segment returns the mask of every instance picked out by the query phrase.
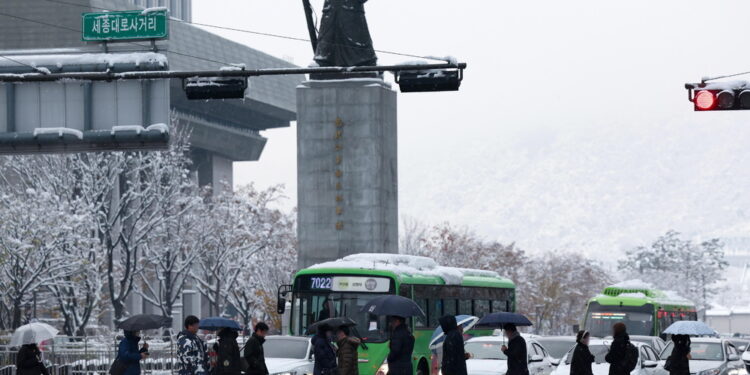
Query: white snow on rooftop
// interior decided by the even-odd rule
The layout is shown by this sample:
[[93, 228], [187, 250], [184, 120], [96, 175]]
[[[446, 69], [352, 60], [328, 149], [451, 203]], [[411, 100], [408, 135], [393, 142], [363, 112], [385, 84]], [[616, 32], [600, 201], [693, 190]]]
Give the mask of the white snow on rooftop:
[[654, 287], [650, 284], [639, 279], [634, 279], [632, 280], [628, 280], [609, 286], [614, 288], [629, 289], [653, 289]]
[[621, 297], [642, 298], [647, 298], [647, 297], [644, 293], [638, 292], [636, 293], [622, 293], [618, 295]]
[[459, 285], [463, 281], [464, 277], [470, 276], [487, 277], [500, 277], [496, 272], [480, 270], [439, 266], [432, 258], [417, 256], [394, 254], [372, 253], [363, 253], [351, 255], [335, 261], [318, 264], [309, 267], [314, 269], [325, 268], [351, 268], [390, 271], [399, 274], [414, 276], [421, 276], [440, 277], [449, 285]]

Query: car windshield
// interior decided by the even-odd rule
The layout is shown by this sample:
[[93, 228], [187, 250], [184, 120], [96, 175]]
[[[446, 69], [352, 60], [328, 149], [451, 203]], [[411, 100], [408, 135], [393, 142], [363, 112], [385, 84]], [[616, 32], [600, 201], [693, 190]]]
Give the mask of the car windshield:
[[324, 292], [322, 293], [296, 293], [294, 299], [292, 325], [294, 335], [302, 336], [307, 334], [306, 329], [311, 324], [331, 317], [349, 317], [357, 323], [355, 327], [357, 333], [362, 337], [365, 342], [385, 342], [388, 338], [386, 316], [379, 316], [360, 311], [363, 306], [373, 299], [383, 295], [374, 293], [354, 293]]
[[575, 342], [568, 339], [544, 338], [538, 338], [537, 340], [544, 348], [553, 358], [562, 358], [571, 348], [575, 346]]
[[471, 354], [473, 359], [483, 359], [502, 360], [506, 360], [507, 358], [501, 350], [502, 343], [497, 342], [481, 341], [475, 341], [471, 342], [467, 342], [465, 345], [465, 351]]
[[[606, 363], [605, 357], [609, 350], [608, 346], [604, 345], [590, 345], [589, 348], [590, 352], [594, 355], [596, 364]], [[574, 348], [568, 352], [565, 361], [565, 363], [569, 365], [572, 360]]]
[[[720, 343], [693, 342], [690, 347], [691, 360], [724, 361], [724, 352]], [[660, 355], [661, 360], [666, 360], [671, 354], [673, 347], [673, 342], [670, 341]]]
[[286, 339], [279, 338], [277, 339], [269, 339], [263, 344], [264, 354], [266, 358], [278, 358], [301, 359], [307, 358], [308, 344], [307, 340]]
[[648, 345], [654, 347], [654, 340], [648, 338], [640, 337], [638, 338], [631, 338], [631, 341], [643, 343]]

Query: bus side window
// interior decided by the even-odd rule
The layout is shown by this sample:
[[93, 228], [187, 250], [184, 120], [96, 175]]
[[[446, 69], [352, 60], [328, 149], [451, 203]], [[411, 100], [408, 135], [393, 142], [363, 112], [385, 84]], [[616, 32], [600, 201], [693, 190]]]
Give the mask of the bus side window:
[[506, 301], [502, 300], [492, 300], [491, 303], [491, 312], [505, 312], [506, 310]]
[[489, 314], [490, 310], [490, 301], [486, 300], [475, 300], [474, 303], [474, 316], [480, 317], [480, 318], [485, 316], [485, 315]]
[[457, 300], [453, 299], [446, 299], [444, 300], [443, 301], [443, 315], [458, 315], [457, 312]]
[[468, 299], [461, 299], [463, 300], [459, 300], [459, 305], [458, 314], [461, 315], [473, 315], [472, 306], [472, 300]]
[[430, 328], [438, 327], [439, 323], [439, 319], [442, 315], [442, 300], [438, 299], [428, 299], [428, 307], [429, 311], [428, 316], [428, 324]]
[[[418, 304], [425, 314], [429, 316], [428, 309], [428, 300], [426, 299], [415, 299], [416, 303]], [[426, 318], [420, 317], [416, 317], [415, 320], [415, 326], [418, 328], [422, 328], [426, 327], [427, 323], [427, 322]]]

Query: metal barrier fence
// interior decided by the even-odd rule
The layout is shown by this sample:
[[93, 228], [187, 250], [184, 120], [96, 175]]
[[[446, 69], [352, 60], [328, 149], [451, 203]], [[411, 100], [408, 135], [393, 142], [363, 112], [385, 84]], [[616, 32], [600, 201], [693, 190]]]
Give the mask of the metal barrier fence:
[[[48, 367], [50, 375], [84, 375], [107, 374], [112, 363], [116, 357], [119, 338], [108, 337], [68, 337], [62, 336], [40, 346], [43, 361]], [[159, 340], [148, 340], [150, 357], [141, 361], [141, 368], [142, 374], [157, 375], [168, 375], [176, 373], [176, 341], [174, 336], [167, 341]], [[18, 348], [0, 344], [0, 375], [16, 375], [15, 366]]]

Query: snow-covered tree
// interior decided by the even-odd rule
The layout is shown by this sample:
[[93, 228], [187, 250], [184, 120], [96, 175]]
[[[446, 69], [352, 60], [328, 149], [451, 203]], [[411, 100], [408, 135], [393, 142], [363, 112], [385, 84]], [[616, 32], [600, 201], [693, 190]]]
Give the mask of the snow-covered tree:
[[618, 263], [620, 268], [630, 277], [649, 280], [657, 287], [667, 290], [673, 290], [696, 303], [699, 310], [710, 308], [710, 297], [718, 292], [717, 285], [722, 279], [722, 271], [729, 265], [724, 258], [723, 245], [717, 238], [697, 244], [691, 241], [680, 238], [680, 233], [673, 231], [669, 231], [664, 235], [659, 237], [649, 246], [640, 246], [626, 252], [626, 258]]

